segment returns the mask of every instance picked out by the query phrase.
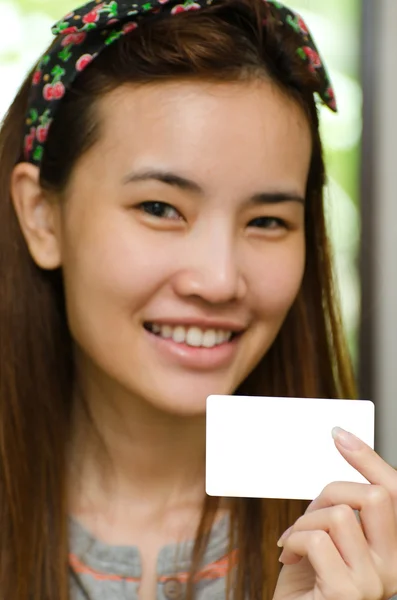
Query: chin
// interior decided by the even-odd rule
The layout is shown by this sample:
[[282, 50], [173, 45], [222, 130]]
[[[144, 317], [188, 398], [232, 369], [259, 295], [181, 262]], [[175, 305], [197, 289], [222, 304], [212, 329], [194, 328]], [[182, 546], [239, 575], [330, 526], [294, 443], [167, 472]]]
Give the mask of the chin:
[[218, 382], [211, 383], [207, 381], [198, 382], [196, 377], [189, 385], [175, 382], [168, 387], [165, 381], [162, 390], [153, 390], [153, 393], [146, 395], [146, 402], [162, 412], [181, 417], [193, 417], [204, 416], [206, 412], [206, 401], [209, 395], [225, 395], [232, 394], [235, 388]]

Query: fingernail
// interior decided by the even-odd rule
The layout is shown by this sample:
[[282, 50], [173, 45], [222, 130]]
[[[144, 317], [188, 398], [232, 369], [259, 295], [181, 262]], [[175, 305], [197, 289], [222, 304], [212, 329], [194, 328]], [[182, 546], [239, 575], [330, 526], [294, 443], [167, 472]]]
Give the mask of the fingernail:
[[334, 427], [332, 430], [332, 437], [337, 440], [340, 445], [346, 449], [352, 451], [362, 449], [363, 445], [362, 441], [353, 434], [339, 427]]
[[278, 541], [277, 544], [278, 547], [282, 548], [286, 539], [287, 539], [292, 530], [293, 526], [290, 526], [281, 536]]
[[285, 550], [283, 550], [280, 555], [278, 560], [280, 560], [278, 561], [284, 564], [284, 562], [283, 562], [285, 558]]

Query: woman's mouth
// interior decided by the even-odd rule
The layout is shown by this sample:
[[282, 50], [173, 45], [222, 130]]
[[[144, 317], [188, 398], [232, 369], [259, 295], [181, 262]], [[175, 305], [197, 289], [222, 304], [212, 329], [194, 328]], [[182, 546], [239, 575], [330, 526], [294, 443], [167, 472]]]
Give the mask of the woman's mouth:
[[240, 334], [229, 330], [216, 329], [212, 328], [205, 329], [195, 326], [174, 325], [175, 326], [152, 323], [145, 323], [144, 326], [147, 331], [165, 340], [171, 340], [177, 344], [185, 345], [196, 348], [203, 348], [210, 349], [228, 343]]

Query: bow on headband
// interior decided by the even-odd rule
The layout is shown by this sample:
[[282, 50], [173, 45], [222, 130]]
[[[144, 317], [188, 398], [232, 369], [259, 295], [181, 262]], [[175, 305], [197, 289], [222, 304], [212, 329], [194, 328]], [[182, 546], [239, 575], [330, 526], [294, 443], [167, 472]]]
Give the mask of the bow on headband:
[[[115, 0], [109, 1], [93, 0], [67, 15], [53, 26], [52, 31], [56, 38], [51, 50], [42, 57], [33, 76], [28, 109], [24, 147], [25, 160], [40, 166], [49, 129], [62, 99], [77, 76], [107, 47], [139, 26], [139, 21], [147, 15], [159, 13], [171, 15], [206, 7], [218, 0], [181, 0], [138, 0]], [[303, 19], [279, 2], [268, 2], [275, 17], [283, 24], [294, 29], [301, 37], [302, 43], [297, 51], [302, 60], [306, 62], [309, 70], [316, 73], [320, 84], [319, 91], [320, 98], [331, 110], [336, 111], [336, 105], [333, 91], [328, 74], [309, 31]]]

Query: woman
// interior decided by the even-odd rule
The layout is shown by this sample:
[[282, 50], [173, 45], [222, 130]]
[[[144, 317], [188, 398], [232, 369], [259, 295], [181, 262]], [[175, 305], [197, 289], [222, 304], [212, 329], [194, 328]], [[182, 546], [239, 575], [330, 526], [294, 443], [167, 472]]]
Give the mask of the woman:
[[[205, 401], [209, 394], [256, 394], [319, 397], [354, 397], [352, 377], [334, 296], [322, 201], [324, 171], [314, 93], [335, 110], [327, 73], [303, 21], [277, 2], [198, 1], [185, 3], [91, 2], [55, 25], [55, 41], [25, 81], [6, 118], [1, 134], [1, 324], [0, 362], [1, 440], [1, 589], [4, 597], [19, 600], [198, 598], [242, 598], [380, 600], [397, 592], [395, 506], [391, 497], [397, 486], [393, 471], [368, 448], [343, 450], [343, 434], [336, 443], [342, 454], [376, 485], [331, 484], [302, 518], [303, 502], [204, 499]], [[280, 579], [277, 540], [289, 525], [296, 524], [285, 538]], [[361, 527], [353, 511], [360, 510]]]

